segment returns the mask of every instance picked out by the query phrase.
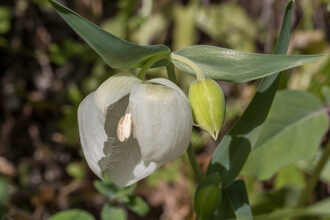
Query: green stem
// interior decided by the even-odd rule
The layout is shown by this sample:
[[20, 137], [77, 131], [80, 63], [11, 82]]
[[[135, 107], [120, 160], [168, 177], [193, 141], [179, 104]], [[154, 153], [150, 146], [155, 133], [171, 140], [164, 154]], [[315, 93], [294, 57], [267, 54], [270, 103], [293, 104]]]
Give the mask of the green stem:
[[301, 195], [301, 196], [298, 202], [298, 207], [302, 207], [307, 204], [310, 200], [312, 196], [314, 189], [320, 177], [321, 173], [323, 169], [327, 163], [330, 157], [330, 140], [327, 145], [324, 150], [323, 149], [322, 155], [316, 166], [312, 172], [312, 176], [309, 179], [304, 190]]
[[176, 60], [186, 65], [194, 71], [196, 75], [198, 81], [199, 80], [204, 80], [205, 78], [204, 74], [203, 74], [198, 65], [193, 62], [189, 59], [185, 57], [172, 53], [171, 55], [171, 59]]
[[174, 83], [176, 83], [176, 79], [175, 70], [173, 63], [170, 62], [166, 67], [167, 68], [167, 72], [169, 80], [170, 80]]
[[196, 160], [195, 154], [191, 144], [190, 144], [187, 151], [188, 157], [193, 170], [194, 170], [194, 172], [198, 181], [199, 182], [200, 182], [203, 176], [203, 174]]
[[139, 70], [138, 77], [143, 80], [145, 79], [145, 77], [146, 71], [156, 63], [161, 60], [165, 59], [169, 59], [169, 55], [167, 52], [166, 54], [162, 53], [162, 54], [157, 55], [149, 59], [144, 65], [140, 71]]

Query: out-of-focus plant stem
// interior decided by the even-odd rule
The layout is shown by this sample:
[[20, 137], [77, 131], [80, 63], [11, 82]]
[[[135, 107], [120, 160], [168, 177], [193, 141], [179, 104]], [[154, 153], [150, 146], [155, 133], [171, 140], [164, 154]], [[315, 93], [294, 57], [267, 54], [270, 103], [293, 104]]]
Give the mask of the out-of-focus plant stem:
[[203, 174], [196, 160], [196, 159], [195, 155], [194, 150], [191, 144], [190, 145], [188, 148], [187, 152], [190, 163], [194, 171], [197, 181], [200, 182], [203, 176]]
[[312, 196], [314, 189], [317, 183], [320, 178], [321, 173], [323, 169], [327, 163], [330, 157], [330, 142], [329, 140], [327, 145], [323, 151], [321, 157], [316, 166], [312, 172], [312, 176], [309, 179], [303, 192], [302, 193], [298, 202], [298, 207], [302, 207], [307, 204], [310, 200]]

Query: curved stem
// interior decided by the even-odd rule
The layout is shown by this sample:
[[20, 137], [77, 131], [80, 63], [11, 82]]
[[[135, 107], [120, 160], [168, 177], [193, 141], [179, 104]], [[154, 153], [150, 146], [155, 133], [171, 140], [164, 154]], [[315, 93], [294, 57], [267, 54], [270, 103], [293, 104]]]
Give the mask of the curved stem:
[[162, 53], [157, 56], [155, 56], [151, 58], [147, 61], [139, 72], [138, 75], [139, 78], [143, 80], [145, 79], [145, 74], [148, 69], [154, 64], [161, 60], [165, 59], [169, 59], [169, 55], [167, 52], [166, 54]]
[[203, 74], [198, 65], [197, 65], [189, 59], [185, 57], [172, 53], [171, 56], [172, 59], [175, 60], [176, 60], [186, 65], [194, 71], [196, 75], [198, 81], [199, 80], [204, 80], [205, 78], [204, 74]]
[[203, 176], [203, 174], [196, 160], [196, 158], [194, 152], [194, 151], [191, 144], [190, 144], [187, 151], [188, 157], [191, 165], [193, 169], [195, 174], [198, 181], [199, 182], [200, 182]]
[[323, 149], [322, 155], [316, 166], [312, 172], [312, 176], [310, 177], [304, 190], [302, 193], [300, 198], [298, 202], [298, 207], [302, 207], [307, 204], [311, 197], [312, 197], [313, 191], [320, 177], [321, 173], [323, 169], [327, 163], [330, 157], [330, 140], [327, 145], [324, 150]]
[[170, 80], [174, 83], [176, 83], [176, 79], [175, 70], [173, 63], [170, 62], [166, 67], [167, 69], [167, 73], [169, 80]]

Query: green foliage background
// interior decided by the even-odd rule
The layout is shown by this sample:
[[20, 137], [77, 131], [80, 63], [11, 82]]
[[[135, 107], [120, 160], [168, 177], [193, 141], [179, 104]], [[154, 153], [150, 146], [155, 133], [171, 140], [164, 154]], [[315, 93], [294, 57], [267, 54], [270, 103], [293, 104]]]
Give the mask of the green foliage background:
[[[46, 0], [1, 0], [0, 5], [0, 65], [1, 69], [0, 106], [0, 219], [72, 219], [77, 218], [110, 220], [115, 219], [193, 219], [192, 208], [194, 177], [185, 157], [162, 168], [135, 187], [123, 190], [117, 189], [109, 183], [99, 183], [87, 167], [80, 149], [76, 117], [76, 109], [83, 97], [116, 71], [110, 68], [63, 22]], [[117, 36], [141, 44], [164, 44], [176, 50], [194, 44], [204, 44], [220, 46], [250, 52], [270, 53], [278, 34], [286, 1], [282, 0], [216, 0], [192, 0], [188, 1], [152, 0], [75, 0], [66, 2], [68, 6]], [[244, 174], [254, 174], [255, 178], [244, 175], [253, 212], [262, 219], [266, 219], [265, 213], [282, 209], [278, 216], [291, 217], [290, 211], [306, 183], [318, 155], [303, 160], [296, 154], [297, 158], [294, 163], [275, 163], [263, 170], [280, 168], [279, 172], [274, 172], [269, 176], [257, 170], [263, 164], [251, 163], [244, 170]], [[289, 50], [292, 54], [330, 53], [330, 2], [326, 0], [299, 0], [294, 11], [292, 36]], [[296, 91], [295, 96], [306, 101], [297, 120], [286, 120], [283, 126], [298, 126], [299, 119], [308, 124], [304, 117], [314, 111], [308, 104], [326, 102], [329, 106], [330, 58], [326, 57], [317, 63], [298, 68], [282, 76], [280, 98], [291, 101], [287, 89], [294, 89], [311, 92], [312, 96]], [[238, 84], [220, 82], [227, 99], [226, 122], [223, 131], [228, 131], [247, 105], [256, 89], [256, 83]], [[311, 211], [325, 210], [324, 216], [329, 215], [329, 205], [316, 202], [330, 198], [330, 162], [323, 171], [313, 194]], [[195, 129], [192, 140], [199, 162], [205, 169], [217, 144], [205, 133]], [[329, 133], [312, 141], [307, 132], [301, 146], [307, 151], [320, 151], [322, 146], [329, 142]], [[193, 77], [179, 74], [177, 79], [186, 91]], [[66, 209], [74, 209], [65, 218], [49, 216]], [[162, 69], [154, 69], [147, 74], [151, 77], [165, 74]], [[284, 152], [288, 146], [275, 138], [271, 140], [273, 145], [281, 146]], [[262, 153], [264, 142], [255, 157], [271, 157]], [[276, 118], [280, 110], [271, 112], [271, 117]], [[313, 216], [305, 219], [330, 219]], [[321, 127], [317, 124], [310, 132]], [[275, 215], [271, 219], [284, 219]], [[263, 139], [268, 140], [266, 130]], [[78, 210], [89, 211], [94, 217], [87, 213]], [[328, 119], [320, 117], [321, 122]], [[137, 196], [132, 197], [133, 190]]]

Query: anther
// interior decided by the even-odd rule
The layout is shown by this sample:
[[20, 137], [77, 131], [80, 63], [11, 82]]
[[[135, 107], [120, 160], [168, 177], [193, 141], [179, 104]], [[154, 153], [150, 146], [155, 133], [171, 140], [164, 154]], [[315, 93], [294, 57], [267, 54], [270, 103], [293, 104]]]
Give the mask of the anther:
[[131, 113], [127, 113], [119, 120], [117, 128], [117, 137], [120, 142], [124, 142], [125, 141], [131, 136], [132, 128], [132, 118]]

